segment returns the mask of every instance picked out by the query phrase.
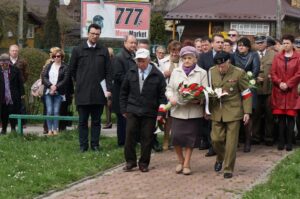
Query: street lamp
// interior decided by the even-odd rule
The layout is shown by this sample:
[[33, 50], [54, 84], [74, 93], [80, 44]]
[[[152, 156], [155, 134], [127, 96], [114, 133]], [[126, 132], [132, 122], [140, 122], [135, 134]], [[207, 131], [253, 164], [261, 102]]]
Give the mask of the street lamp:
[[176, 28], [177, 33], [178, 31], [179, 38], [179, 42], [181, 39], [181, 37], [183, 33], [185, 26], [183, 25], [178, 25]]

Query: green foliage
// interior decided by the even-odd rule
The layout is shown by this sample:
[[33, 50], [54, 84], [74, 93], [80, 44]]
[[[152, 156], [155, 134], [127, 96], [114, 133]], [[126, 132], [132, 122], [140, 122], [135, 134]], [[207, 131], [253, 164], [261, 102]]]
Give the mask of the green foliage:
[[22, 48], [20, 52], [20, 56], [28, 62], [28, 67], [29, 77], [25, 85], [25, 101], [28, 115], [29, 114], [37, 114], [39, 111], [40, 103], [40, 99], [35, 97], [34, 99], [30, 94], [30, 90], [33, 83], [38, 79], [39, 79], [41, 72], [46, 60], [50, 57], [49, 56], [48, 54], [39, 49], [33, 48]]
[[15, 134], [11, 134], [0, 137], [0, 180], [0, 198], [32, 198], [53, 189], [61, 189], [68, 184], [84, 177], [93, 175], [119, 164], [124, 161], [122, 148], [117, 147], [116, 138], [100, 137], [101, 147], [101, 152], [94, 152], [90, 151], [86, 153], [79, 153], [78, 133], [69, 131], [61, 133], [57, 136], [47, 137], [40, 137], [32, 135], [24, 136], [20, 136]]
[[50, 48], [56, 46], [61, 46], [60, 41], [60, 29], [59, 24], [57, 18], [57, 8], [59, 5], [59, 4], [58, 0], [51, 0], [49, 5], [45, 27], [44, 42], [44, 48]]
[[165, 30], [165, 22], [161, 13], [152, 13], [151, 17], [150, 26], [150, 39], [152, 44], [162, 44], [166, 43], [167, 38]]
[[298, 149], [295, 153], [287, 157], [273, 170], [269, 179], [266, 183], [255, 186], [254, 189], [246, 193], [243, 197], [243, 199], [263, 199], [268, 198], [281, 199], [285, 199], [300, 198], [300, 166], [299, 168], [300, 160], [300, 150]]

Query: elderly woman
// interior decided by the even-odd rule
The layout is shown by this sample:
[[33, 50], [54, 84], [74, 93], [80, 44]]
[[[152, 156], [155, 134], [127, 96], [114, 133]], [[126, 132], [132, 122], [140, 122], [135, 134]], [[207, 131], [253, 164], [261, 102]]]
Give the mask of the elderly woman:
[[[52, 54], [52, 58], [54, 61], [47, 65], [44, 70], [42, 76], [42, 81], [45, 87], [44, 92], [44, 96], [46, 104], [47, 115], [51, 115], [58, 116], [59, 114], [61, 104], [63, 100], [65, 100], [66, 87], [68, 79], [68, 69], [67, 71], [68, 66], [62, 61], [64, 57], [64, 53], [60, 48], [53, 50]], [[48, 135], [56, 135], [58, 132], [58, 120], [47, 120], [48, 131]]]
[[[208, 85], [207, 75], [206, 71], [200, 68], [197, 64], [197, 51], [194, 47], [190, 46], [185, 46], [180, 51], [180, 56], [182, 63], [179, 67], [174, 69], [170, 78], [170, 81], [167, 87], [166, 94], [167, 97], [173, 106], [171, 110], [172, 124], [171, 128], [173, 145], [175, 149], [179, 163], [176, 167], [176, 173], [182, 173], [186, 175], [191, 174], [190, 163], [193, 148], [199, 146], [199, 138], [198, 133], [200, 132], [201, 124], [201, 119], [204, 115], [203, 108], [199, 101], [194, 101], [183, 104], [179, 102], [179, 95], [177, 90], [180, 83], [188, 84], [196, 83], [205, 87]], [[183, 148], [185, 148], [185, 153], [183, 153]]]
[[[260, 70], [260, 58], [257, 52], [252, 50], [251, 49], [251, 43], [249, 39], [245, 37], [241, 37], [237, 42], [237, 49], [234, 54], [234, 61], [233, 65], [234, 65], [242, 69], [247, 72], [250, 71], [253, 75], [255, 79], [258, 75]], [[250, 152], [251, 148], [252, 123], [252, 122], [251, 118], [247, 125], [244, 125], [244, 128], [241, 130], [244, 131], [245, 139], [244, 152]], [[256, 96], [256, 91], [252, 89], [251, 91], [252, 93], [252, 99], [253, 105], [252, 107], [255, 111], [256, 105], [256, 101], [257, 94]]]
[[293, 47], [294, 37], [291, 35], [286, 35], [282, 37], [283, 51], [279, 53], [274, 57], [271, 70], [271, 76], [273, 84], [271, 97], [272, 111], [273, 115], [277, 116], [279, 124], [279, 133], [278, 150], [283, 150], [286, 143], [286, 150], [291, 152], [292, 148], [293, 131], [295, 124], [294, 118], [297, 114], [297, 109], [300, 109], [300, 99], [297, 92], [297, 87], [299, 83], [300, 79], [300, 63], [299, 54], [295, 51]]

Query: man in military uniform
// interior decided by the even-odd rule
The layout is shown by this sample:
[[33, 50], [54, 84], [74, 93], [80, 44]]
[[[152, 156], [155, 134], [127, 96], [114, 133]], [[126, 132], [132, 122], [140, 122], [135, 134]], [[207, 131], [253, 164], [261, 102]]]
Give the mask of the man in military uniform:
[[264, 140], [266, 145], [272, 145], [274, 141], [273, 132], [273, 119], [270, 101], [271, 91], [272, 93], [271, 87], [272, 83], [270, 77], [270, 71], [272, 64], [273, 59], [276, 53], [271, 49], [267, 50], [267, 40], [266, 36], [262, 35], [257, 35], [255, 38], [255, 42], [257, 51], [260, 57], [260, 70], [259, 74], [257, 78], [257, 107], [253, 114], [253, 118], [252, 141], [254, 144], [258, 144]]
[[212, 144], [214, 149], [217, 154], [216, 162], [214, 168], [216, 172], [221, 171], [223, 162], [224, 162], [224, 178], [231, 178], [234, 169], [240, 124], [240, 120], [243, 120], [245, 126], [249, 121], [250, 115], [252, 111], [252, 97], [248, 82], [244, 71], [230, 64], [230, 54], [223, 51], [216, 54], [214, 58], [215, 66], [209, 69], [210, 77], [210, 84], [214, 90], [220, 90], [218, 97], [212, 98], [211, 109], [212, 130], [211, 134]]

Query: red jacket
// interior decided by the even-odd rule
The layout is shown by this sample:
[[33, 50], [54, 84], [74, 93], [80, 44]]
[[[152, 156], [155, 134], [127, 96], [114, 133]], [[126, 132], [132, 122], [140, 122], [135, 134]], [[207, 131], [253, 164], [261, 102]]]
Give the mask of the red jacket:
[[[300, 109], [300, 97], [298, 96], [297, 89], [300, 79], [300, 55], [295, 50], [292, 56], [288, 61], [286, 66], [284, 57], [285, 51], [279, 53], [274, 57], [271, 70], [271, 76], [273, 84], [272, 90], [271, 103], [273, 109]], [[283, 91], [278, 87], [281, 82], [287, 83], [288, 89], [285, 91]]]

